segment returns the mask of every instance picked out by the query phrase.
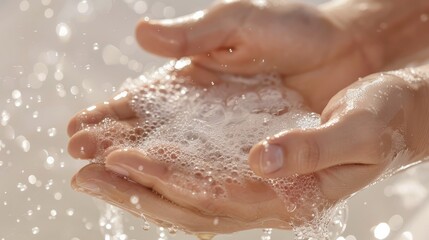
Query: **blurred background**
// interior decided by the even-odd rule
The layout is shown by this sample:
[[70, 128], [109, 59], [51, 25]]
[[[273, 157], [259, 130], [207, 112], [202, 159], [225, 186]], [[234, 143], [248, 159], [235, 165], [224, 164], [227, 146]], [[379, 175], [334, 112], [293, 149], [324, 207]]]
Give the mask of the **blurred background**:
[[[155, 226], [148, 231], [142, 229], [143, 221], [84, 195], [71, 190], [69, 182], [74, 173], [86, 163], [71, 159], [66, 152], [67, 138], [65, 128], [70, 117], [79, 110], [110, 97], [125, 79], [135, 77], [164, 63], [165, 59], [158, 58], [139, 49], [133, 37], [135, 23], [142, 17], [158, 18], [171, 18], [206, 8], [213, 2], [209, 0], [76, 0], [63, 1], [41, 0], [1, 0], [0, 5], [0, 220], [0, 240], [54, 239], [59, 240], [131, 239], [142, 240], [193, 239], [182, 233], [161, 235]], [[359, 193], [350, 200], [347, 229], [338, 240], [373, 239], [417, 240], [427, 239], [429, 214], [428, 190], [429, 186], [429, 164], [415, 167]], [[229, 235], [219, 236], [215, 239], [254, 240], [261, 239], [262, 230], [254, 230]], [[270, 239], [293, 239], [292, 233], [275, 229]], [[322, 1], [306, 1], [316, 3]]]

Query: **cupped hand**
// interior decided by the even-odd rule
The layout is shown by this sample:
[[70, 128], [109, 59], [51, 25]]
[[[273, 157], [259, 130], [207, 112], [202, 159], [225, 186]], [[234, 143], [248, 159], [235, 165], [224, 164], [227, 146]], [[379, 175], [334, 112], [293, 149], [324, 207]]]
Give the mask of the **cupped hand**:
[[356, 29], [346, 30], [340, 18], [335, 18], [325, 8], [286, 1], [265, 0], [261, 1], [219, 1], [209, 9], [175, 19], [159, 20], [143, 20], [137, 25], [136, 36], [141, 46], [148, 51], [162, 56], [179, 58], [185, 56], [191, 57], [193, 62], [200, 67], [219, 73], [230, 73], [242, 75], [251, 75], [268, 72], [277, 72], [283, 76], [287, 86], [301, 93], [315, 112], [321, 112], [332, 96], [358, 78], [378, 71], [384, 63], [380, 59], [382, 48], [373, 42], [358, 40], [354, 39]]
[[[371, 75], [360, 80], [340, 92], [331, 100], [322, 114], [322, 126], [303, 130], [292, 130], [276, 135], [257, 145], [251, 150], [249, 158], [251, 168], [258, 174], [265, 178], [289, 177], [299, 175], [303, 177], [304, 181], [296, 180], [293, 187], [305, 192], [306, 188], [299, 185], [310, 179], [319, 186], [321, 198], [312, 202], [327, 201], [332, 204], [347, 197], [377, 180], [413, 164], [429, 155], [427, 147], [429, 140], [429, 125], [426, 120], [429, 114], [426, 104], [429, 100], [428, 77], [423, 73], [429, 69], [419, 68]], [[189, 232], [227, 233], [254, 228], [290, 228], [291, 220], [298, 214], [308, 214], [303, 210], [287, 209], [288, 207], [268, 185], [250, 179], [244, 184], [227, 183], [228, 198], [218, 199], [211, 194], [199, 196], [194, 195], [191, 188], [186, 190], [175, 186], [173, 176], [184, 175], [188, 173], [157, 160], [148, 158], [137, 149], [119, 149], [108, 153], [104, 165], [90, 165], [84, 168], [74, 177], [73, 188], [101, 198], [139, 216], [143, 214], [157, 222], [167, 226], [173, 224]], [[122, 108], [126, 99], [114, 99], [108, 104], [99, 105], [96, 110], [83, 112], [88, 123], [96, 123], [108, 115], [117, 117], [126, 128], [133, 129], [131, 118], [135, 118], [129, 109]], [[70, 122], [69, 132], [73, 136], [70, 143], [70, 151], [75, 157], [92, 158], [94, 155], [78, 151], [82, 146], [87, 147], [97, 145], [89, 131], [75, 131], [76, 118]], [[139, 204], [131, 203], [132, 196], [140, 198]], [[307, 210], [311, 212], [311, 203]]]
[[[290, 176], [294, 174], [311, 174], [320, 187], [321, 193], [333, 203], [368, 185], [388, 170], [411, 164], [421, 155], [426, 154], [421, 143], [425, 136], [416, 126], [427, 126], [419, 111], [428, 112], [420, 102], [427, 99], [422, 86], [424, 81], [407, 81], [418, 77], [408, 72], [407, 77], [391, 74], [369, 76], [336, 93], [360, 77], [377, 70], [382, 65], [378, 59], [378, 54], [368, 54], [371, 47], [355, 40], [352, 35], [343, 30], [340, 20], [335, 19], [314, 7], [282, 1], [227, 1], [219, 3], [208, 10], [177, 19], [164, 21], [142, 21], [137, 28], [137, 38], [144, 49], [163, 56], [174, 57], [190, 56], [192, 60], [190, 71], [184, 73], [197, 79], [207, 75], [206, 81], [213, 82], [222, 73], [249, 75], [266, 72], [277, 72], [283, 76], [285, 84], [301, 93], [315, 112], [322, 112], [323, 125], [319, 128], [282, 133], [253, 148], [250, 157], [250, 164], [255, 172], [265, 177]], [[195, 198], [172, 186], [168, 181], [172, 171], [170, 167], [141, 155], [136, 149], [127, 150], [106, 151], [106, 165], [90, 165], [81, 170], [73, 179], [73, 186], [77, 189], [102, 198], [140, 216], [142, 212], [159, 222], [166, 222], [177, 225], [192, 232], [211, 232], [224, 233], [259, 227], [288, 228], [293, 211], [278, 211], [286, 206], [268, 186], [249, 182], [243, 186], [228, 185], [229, 191], [236, 194], [220, 202], [209, 198]], [[126, 104], [130, 100], [125, 97], [97, 106], [95, 111], [85, 111], [87, 123], [97, 124], [107, 115], [116, 116], [121, 127], [133, 130], [136, 117]], [[90, 132], [77, 130], [73, 119], [68, 132], [73, 135], [69, 149], [73, 156], [83, 158], [92, 158], [95, 152], [91, 152], [97, 144]], [[264, 162], [265, 150], [275, 151], [274, 156], [281, 156], [282, 161], [271, 158]], [[133, 204], [129, 199], [136, 195], [144, 204]], [[145, 171], [138, 171], [140, 166], [144, 166]], [[122, 175], [133, 181], [124, 180]]]
[[427, 66], [415, 69], [410, 69], [374, 74], [357, 81], [334, 96], [321, 114], [322, 122], [321, 126], [302, 130], [293, 130], [277, 134], [268, 140], [255, 145], [250, 152], [249, 163], [252, 169], [259, 175], [270, 178], [277, 177], [285, 177], [295, 174], [316, 174], [323, 194], [330, 199], [338, 199], [343, 198], [367, 186], [371, 183], [416, 163], [428, 156], [429, 126], [427, 119], [429, 112], [427, 105], [429, 99], [428, 84], [429, 78]]
[[[150, 82], [144, 84], [137, 89], [132, 89], [132, 93], [122, 92], [110, 100], [87, 109], [77, 114], [69, 123], [68, 131], [70, 136], [69, 151], [73, 157], [83, 159], [97, 159], [105, 163], [89, 165], [76, 174], [71, 185], [76, 189], [104, 199], [112, 204], [117, 205], [139, 216], [143, 214], [156, 221], [174, 224], [187, 231], [200, 232], [226, 233], [255, 228], [290, 228], [291, 218], [296, 214], [309, 215], [303, 206], [310, 196], [317, 203], [317, 192], [305, 194], [305, 184], [314, 184], [315, 178], [311, 176], [296, 177], [286, 181], [290, 183], [285, 189], [286, 193], [296, 196], [286, 203], [268, 182], [255, 176], [248, 167], [244, 153], [249, 151], [250, 144], [237, 149], [243, 156], [239, 166], [244, 167], [233, 172], [230, 167], [207, 171], [211, 166], [200, 161], [197, 165], [192, 162], [185, 167], [182, 166], [183, 160], [168, 164], [162, 159], [151, 157], [150, 152], [163, 151], [162, 157], [170, 156], [170, 149], [174, 149], [175, 159], [187, 159], [189, 152], [176, 149], [183, 145], [174, 142], [167, 146], [158, 146], [153, 150], [139, 147], [138, 142], [144, 142], [148, 134], [142, 134], [144, 125], [160, 119], [139, 116], [129, 105], [134, 93], [150, 89], [149, 96], [157, 99], [163, 97]], [[190, 92], [185, 98], [195, 93], [204, 94], [216, 94], [216, 99], [225, 104], [234, 97], [242, 98], [244, 93], [253, 93], [256, 98], [269, 97], [262, 90], [268, 90], [262, 86], [234, 83], [234, 90], [221, 92], [219, 87], [226, 83], [221, 81], [211, 73], [190, 63], [179, 71], [168, 75], [183, 74], [188, 78], [173, 83], [167, 81], [160, 91], [165, 93], [170, 85], [188, 87], [195, 87], [195, 91]], [[245, 116], [255, 119], [270, 116], [269, 110], [260, 110]], [[279, 95], [291, 93], [279, 84], [270, 92]], [[198, 175], [194, 168], [204, 168], [206, 173]], [[171, 102], [166, 101], [164, 110], [172, 109]], [[246, 133], [239, 133], [243, 136], [261, 134], [250, 131]], [[131, 202], [132, 196], [138, 196], [139, 204]], [[210, 162], [216, 164], [229, 164], [224, 160]], [[191, 181], [180, 184], [181, 180], [191, 177]], [[214, 99], [209, 97], [202, 99], [203, 103]], [[104, 119], [114, 119], [114, 124], [110, 124]], [[228, 175], [220, 180], [216, 174]], [[200, 143], [203, 148], [212, 146]], [[223, 155], [222, 148], [217, 154]], [[284, 104], [288, 105], [280, 101], [276, 104]], [[235, 125], [244, 124], [242, 121]], [[210, 171], [214, 173], [206, 176]], [[143, 101], [148, 100], [141, 96]], [[220, 128], [222, 125], [213, 125]], [[251, 113], [253, 108], [247, 110]], [[180, 98], [174, 100], [180, 102]], [[214, 90], [210, 91], [211, 86]]]

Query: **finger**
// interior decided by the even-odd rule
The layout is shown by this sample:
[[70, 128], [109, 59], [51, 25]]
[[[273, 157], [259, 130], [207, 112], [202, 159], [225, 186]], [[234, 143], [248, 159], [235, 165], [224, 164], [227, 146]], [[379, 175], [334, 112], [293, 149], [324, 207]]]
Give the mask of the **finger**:
[[251, 8], [251, 4], [244, 4], [240, 2], [235, 2], [228, 4], [219, 4], [206, 11], [200, 11], [190, 15], [174, 19], [155, 21], [142, 21], [137, 25], [136, 32], [136, 37], [140, 45], [148, 51], [162, 56], [173, 57], [178, 57], [194, 55], [205, 53], [221, 48], [229, 47], [231, 46], [222, 46], [234, 32], [249, 12]]
[[373, 113], [363, 110], [347, 114], [324, 124], [317, 128], [301, 130], [293, 130], [288, 132], [282, 133], [271, 139], [258, 144], [252, 148], [249, 158], [249, 163], [252, 169], [259, 175], [270, 177], [278, 177], [289, 176], [293, 174], [305, 174], [315, 172], [333, 166], [344, 164], [375, 164], [387, 154], [386, 150], [390, 149], [391, 143], [391, 138], [388, 132], [384, 132], [385, 126], [374, 119]]
[[[156, 159], [152, 159], [137, 150], [118, 150], [110, 153], [106, 160], [106, 168], [111, 171], [124, 176], [140, 184], [153, 189], [162, 195], [181, 205], [194, 210], [201, 211], [214, 216], [222, 215], [222, 211], [216, 199], [211, 194], [202, 194], [203, 190], [198, 188], [198, 186], [202, 187], [202, 183], [196, 183], [195, 186], [188, 184], [186, 189], [178, 182], [173, 183], [169, 178], [174, 172], [165, 164]], [[182, 174], [182, 180], [189, 179], [189, 174]], [[159, 148], [160, 151], [165, 151], [164, 148]], [[178, 170], [175, 174], [181, 174]], [[208, 192], [209, 192], [209, 189], [203, 189]], [[174, 154], [179, 154], [175, 152]]]
[[[137, 150], [129, 149], [112, 151], [106, 159], [106, 168], [111, 171], [129, 178], [147, 187], [152, 188], [156, 185], [163, 181], [167, 181], [167, 180], [170, 175], [168, 168], [165, 164], [159, 163], [158, 161], [150, 159], [146, 156]], [[162, 190], [160, 193], [163, 194]]]
[[[114, 122], [112, 125], [106, 127], [104, 126], [92, 126], [86, 129], [79, 131], [72, 136], [69, 141], [68, 147], [68, 151], [72, 157], [82, 159], [92, 159], [100, 155], [106, 156], [108, 152], [105, 151], [112, 146], [114, 142], [109, 138], [114, 137], [114, 141], [120, 143], [132, 143], [139, 140], [146, 136], [142, 135], [137, 135], [136, 131], [135, 131], [139, 124], [140, 120], [136, 119], [132, 119], [130, 120]], [[126, 138], [130, 134], [136, 136], [132, 139]], [[114, 149], [110, 149], [109, 152], [112, 150]]]
[[[235, 219], [240, 219], [244, 222], [261, 222], [265, 219], [276, 217], [280, 217], [286, 218], [279, 212], [279, 216], [268, 216], [260, 213], [268, 213], [273, 206], [277, 206], [279, 210], [283, 208], [283, 202], [278, 201], [274, 191], [268, 187], [265, 183], [252, 181], [247, 182], [243, 185], [236, 184], [219, 183], [214, 179], [207, 186], [204, 178], [193, 178], [192, 172], [183, 172], [179, 169], [175, 169], [157, 160], [151, 159], [137, 150], [117, 150], [108, 155], [106, 162], [106, 168], [145, 186], [153, 189], [169, 199], [187, 208], [202, 212], [208, 215], [217, 216], [229, 216]], [[183, 182], [183, 179], [190, 179], [185, 186], [177, 182], [177, 180]], [[173, 174], [177, 176], [173, 179], [169, 178]], [[249, 208], [254, 209], [253, 213], [248, 211]], [[180, 154], [179, 151], [174, 151], [176, 155]], [[253, 195], [251, 192], [259, 193]], [[216, 186], [220, 184], [224, 187]], [[252, 207], [243, 207], [244, 205]]]
[[90, 107], [83, 111], [75, 115], [70, 121], [68, 125], [67, 131], [69, 136], [71, 136], [80, 130], [83, 126], [92, 124], [96, 124], [100, 122], [107, 117], [119, 120], [123, 120], [135, 117], [135, 113], [132, 109], [130, 105], [131, 96], [128, 92], [124, 91], [113, 97], [110, 101], [99, 104], [95, 106]]
[[[161, 197], [150, 189], [139, 184], [128, 181], [113, 173], [107, 172], [103, 166], [98, 164], [91, 164], [80, 170], [74, 177], [72, 181], [72, 186], [75, 190], [89, 194], [102, 199], [131, 213], [139, 217], [143, 214], [152, 219], [157, 219], [175, 225], [188, 231], [196, 233], [201, 232], [228, 233], [239, 230], [236, 223], [231, 219], [219, 217], [214, 225], [214, 218], [210, 216], [205, 216], [191, 210], [179, 206]], [[139, 199], [136, 205], [135, 199]], [[132, 196], [134, 201], [130, 201]]]
[[[193, 57], [194, 62], [196, 62], [205, 67], [213, 71], [225, 72], [228, 73], [244, 75], [255, 75], [262, 72], [275, 71], [275, 69], [268, 67], [273, 65], [263, 60], [258, 60], [260, 54], [257, 46], [243, 46], [245, 45], [236, 48], [233, 50], [221, 50], [213, 52], [207, 55], [201, 55]], [[252, 53], [248, 53], [251, 48]]]

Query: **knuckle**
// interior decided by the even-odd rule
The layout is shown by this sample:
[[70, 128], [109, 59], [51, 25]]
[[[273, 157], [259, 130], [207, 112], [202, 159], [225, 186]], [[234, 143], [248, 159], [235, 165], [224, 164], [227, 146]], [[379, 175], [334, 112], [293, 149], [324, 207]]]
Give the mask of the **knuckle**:
[[386, 134], [387, 125], [381, 120], [376, 112], [370, 109], [363, 108], [355, 111], [350, 117], [350, 119], [353, 119], [353, 126], [355, 126], [354, 135], [353, 137], [358, 145], [363, 148], [359, 150], [362, 154], [362, 161], [366, 162], [370, 164], [375, 164], [379, 162], [384, 159], [385, 151], [386, 147], [390, 146], [389, 139]]
[[299, 148], [297, 152], [297, 156], [296, 157], [298, 161], [298, 173], [307, 173], [316, 171], [319, 165], [320, 157], [320, 150], [318, 145], [314, 140], [308, 139], [304, 139], [303, 142]]

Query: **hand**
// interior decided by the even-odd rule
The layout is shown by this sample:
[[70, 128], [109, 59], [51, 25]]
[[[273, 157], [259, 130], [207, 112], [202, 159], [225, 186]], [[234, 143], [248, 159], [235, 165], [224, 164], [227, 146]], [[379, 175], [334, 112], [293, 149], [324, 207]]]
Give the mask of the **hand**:
[[[166, 149], [176, 149], [174, 152], [176, 159], [189, 152], [177, 149], [181, 144], [166, 146], [155, 145], [157, 149], [140, 149], [136, 141], [145, 142], [145, 134], [137, 135], [137, 129], [141, 128], [153, 119], [135, 115], [129, 104], [132, 94], [125, 92], [108, 101], [83, 111], [75, 116], [71, 121], [68, 128], [70, 137], [69, 152], [73, 157], [85, 159], [97, 159], [104, 162], [105, 166], [95, 164], [87, 166], [74, 177], [72, 184], [75, 189], [100, 197], [138, 215], [144, 214], [158, 222], [163, 221], [175, 224], [188, 231], [225, 233], [254, 228], [270, 227], [279, 228], [290, 228], [291, 217], [299, 212], [302, 214], [302, 201], [294, 199], [286, 204], [266, 181], [252, 177], [244, 155], [240, 160], [240, 173], [249, 172], [246, 176], [238, 174], [233, 178], [232, 170], [217, 169], [212, 175], [223, 174], [230, 176], [230, 181], [213, 177], [211, 182], [206, 175], [195, 175], [194, 167], [209, 169], [211, 165], [190, 164], [186, 167], [180, 167], [181, 160], [176, 164], [162, 162], [158, 154], [151, 158], [150, 152], [158, 152], [159, 148], [164, 150], [162, 157], [167, 156]], [[181, 83], [175, 82], [174, 86], [187, 86], [190, 82], [203, 95], [205, 90], [217, 96], [216, 100], [226, 103], [230, 99], [250, 92], [260, 97], [266, 96], [256, 90], [267, 89], [265, 84], [261, 86], [236, 83], [232, 89], [221, 94], [217, 91], [225, 88], [215, 88], [212, 92], [205, 87], [200, 88], [200, 84], [211, 86], [211, 81], [204, 83], [200, 79], [194, 80], [189, 77]], [[285, 193], [305, 199], [305, 189], [300, 185], [305, 181], [316, 181], [310, 176], [294, 178]], [[279, 85], [270, 87], [280, 94], [289, 94]], [[130, 201], [133, 195], [141, 199], [142, 204], [136, 205]], [[193, 177], [191, 182], [179, 184], [180, 180], [187, 177]], [[121, 136], [121, 132], [133, 133], [133, 139]], [[105, 118], [115, 119], [115, 124], [106, 124]], [[150, 89], [150, 86], [144, 85], [134, 91]], [[148, 91], [151, 97], [157, 98], [156, 91]], [[179, 72], [186, 72], [188, 67], [193, 68], [192, 63]], [[162, 206], [163, 210], [157, 216], [158, 206]], [[226, 82], [215, 83], [219, 87]], [[109, 136], [115, 136], [109, 144]], [[166, 109], [171, 109], [171, 105], [166, 104]], [[268, 118], [268, 113], [259, 113]], [[168, 90], [168, 84], [161, 85]], [[89, 127], [81, 129], [82, 124]], [[141, 96], [142, 101], [149, 99]], [[124, 180], [123, 176], [127, 177], [130, 181]], [[204, 97], [203, 102], [199, 101], [194, 104], [204, 103]], [[316, 196], [311, 195], [314, 201]], [[219, 147], [215, 142], [214, 147]], [[187, 97], [192, 96], [191, 92]]]
[[252, 169], [258, 174], [265, 177], [285, 177], [295, 174], [315, 174], [324, 195], [331, 200], [344, 198], [381, 178], [412, 165], [428, 156], [429, 125], [427, 120], [429, 113], [427, 106], [429, 99], [428, 84], [429, 78], [428, 67], [417, 69], [410, 69], [371, 75], [354, 83], [333, 97], [322, 113], [322, 125], [316, 128], [301, 130], [294, 130], [280, 133], [269, 140], [256, 145], [250, 152], [249, 163]]
[[220, 1], [209, 9], [187, 16], [176, 19], [141, 21], [137, 27], [136, 34], [138, 41], [142, 47], [150, 52], [163, 56], [179, 58], [185, 56], [191, 57], [194, 64], [201, 68], [217, 73], [232, 73], [242, 75], [252, 75], [265, 72], [277, 72], [284, 77], [286, 86], [298, 91], [305, 97], [310, 107], [315, 111], [320, 113], [332, 96], [359, 77], [378, 71], [383, 64], [380, 59], [382, 48], [375, 44], [355, 40], [352, 34], [342, 26], [341, 19], [337, 18], [314, 6], [286, 1], [247, 1]]
[[[271, 3], [262, 8], [248, 2], [219, 3], [199, 19], [186, 18], [165, 23], [153, 22], [142, 22], [137, 29], [138, 39], [142, 46], [148, 50], [166, 56], [191, 56], [193, 64], [180, 73], [200, 79], [216, 79], [219, 74], [224, 73], [251, 74], [275, 71], [283, 75], [286, 85], [301, 92], [314, 110], [320, 112], [335, 93], [358, 77], [373, 71], [380, 65], [373, 56], [366, 55], [365, 47], [343, 32], [338, 21], [330, 18], [317, 9], [307, 6], [284, 3], [275, 6]], [[103, 198], [110, 202], [137, 214], [145, 213], [157, 221], [163, 221], [176, 224], [189, 231], [206, 232], [230, 232], [259, 227], [288, 228], [291, 215], [289, 211], [278, 211], [285, 206], [267, 186], [247, 184], [243, 186], [229, 186], [231, 192], [241, 193], [223, 201], [212, 201], [212, 199], [197, 199], [182, 194], [168, 182], [171, 171], [168, 167], [146, 158], [134, 150], [130, 151], [119, 150], [103, 152], [107, 159], [106, 166], [109, 170], [128, 177], [136, 183], [129, 182], [114, 174], [107, 172], [104, 166], [96, 165], [87, 166], [76, 175], [73, 181], [74, 187]], [[100, 104], [95, 110], [85, 112], [87, 124], [97, 124], [108, 115], [114, 116], [122, 128], [133, 129], [136, 117], [125, 104], [130, 98], [114, 98], [107, 104]], [[70, 133], [72, 137], [69, 149], [73, 156], [84, 158], [93, 158], [97, 144], [90, 132], [77, 130], [75, 118], [70, 125]], [[334, 174], [325, 174], [330, 176], [331, 184], [325, 184], [322, 174], [315, 173], [324, 192], [334, 202], [352, 192], [353, 186], [338, 186], [338, 182], [333, 182]], [[141, 205], [131, 204], [129, 200], [134, 194], [146, 202]], [[240, 12], [246, 12], [248, 17], [241, 22], [235, 23]], [[135, 171], [140, 165], [145, 165], [145, 169], [154, 169], [143, 173]], [[344, 190], [332, 193], [324, 184]], [[165, 199], [161, 200], [151, 189], [164, 195]], [[285, 21], [278, 25], [266, 20], [271, 18], [275, 21]], [[378, 168], [379, 172], [371, 171], [373, 177], [383, 171]], [[135, 159], [124, 163], [123, 159]], [[265, 39], [270, 39], [269, 48]], [[259, 26], [253, 29], [249, 26]], [[86, 151], [79, 151], [83, 147]], [[288, 36], [285, 40], [282, 36]]]

